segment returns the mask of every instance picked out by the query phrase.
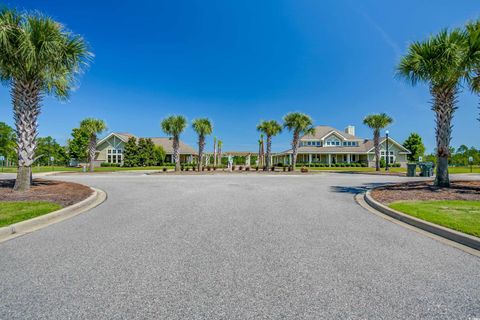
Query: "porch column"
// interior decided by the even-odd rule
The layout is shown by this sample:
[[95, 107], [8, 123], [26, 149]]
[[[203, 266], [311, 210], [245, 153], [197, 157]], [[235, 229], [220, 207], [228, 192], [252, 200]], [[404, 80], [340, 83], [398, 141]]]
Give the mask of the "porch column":
[[290, 165], [292, 164], [292, 154], [289, 154], [288, 156], [288, 160]]
[[308, 163], [311, 164], [312, 160], [312, 155], [310, 154], [308, 154]]
[[350, 154], [347, 154], [347, 162], [349, 165], [351, 160], [349, 159], [351, 158]]
[[328, 165], [331, 166], [331, 154], [328, 154]]

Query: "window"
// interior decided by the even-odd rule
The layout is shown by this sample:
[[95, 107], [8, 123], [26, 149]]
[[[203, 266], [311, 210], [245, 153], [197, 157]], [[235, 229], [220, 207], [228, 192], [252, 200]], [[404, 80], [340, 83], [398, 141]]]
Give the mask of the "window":
[[336, 141], [335, 145], [336, 143], [336, 146], [340, 146], [340, 141]]
[[122, 156], [121, 155], [117, 155], [117, 163], [121, 163], [122, 161]]
[[122, 154], [122, 150], [121, 149], [117, 149], [117, 153], [120, 154]]
[[116, 154], [117, 150], [115, 148], [113, 151], [113, 154]]
[[108, 155], [107, 160], [108, 163], [112, 163], [112, 156], [110, 155]]
[[107, 151], [108, 154], [111, 154], [112, 152], [111, 148], [110, 150], [109, 148]]

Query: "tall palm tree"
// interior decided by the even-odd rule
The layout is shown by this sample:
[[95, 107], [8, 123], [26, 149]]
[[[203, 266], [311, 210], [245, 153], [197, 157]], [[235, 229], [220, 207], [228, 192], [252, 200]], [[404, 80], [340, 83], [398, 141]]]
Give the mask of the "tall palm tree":
[[173, 158], [175, 165], [175, 171], [180, 171], [180, 157], [179, 153], [180, 135], [183, 132], [187, 125], [187, 121], [185, 117], [181, 115], [172, 115], [162, 120], [161, 125], [162, 130], [168, 135], [172, 136], [173, 142]]
[[213, 126], [211, 122], [208, 118], [199, 118], [192, 121], [192, 127], [197, 134], [198, 136], [198, 155], [199, 159], [198, 164], [198, 170], [200, 171], [202, 170], [203, 162], [202, 163], [204, 149], [205, 145], [205, 138], [206, 136], [211, 134], [213, 130]]
[[214, 137], [213, 150], [213, 166], [216, 167], [217, 163], [217, 139], [218, 138]]
[[465, 33], [456, 29], [451, 31], [444, 30], [422, 42], [415, 42], [411, 44], [406, 55], [401, 60], [397, 68], [397, 75], [404, 78], [414, 86], [420, 82], [428, 84], [433, 99], [432, 108], [436, 117], [436, 140], [437, 160], [435, 185], [441, 187], [449, 187], [448, 159], [450, 155], [450, 146], [452, 127], [452, 120], [454, 113], [457, 108], [456, 104], [460, 83], [465, 76], [465, 63], [466, 59], [465, 40]]
[[373, 129], [373, 137], [375, 153], [375, 161], [376, 171], [380, 171], [380, 130], [388, 126], [393, 123], [393, 119], [385, 113], [375, 114], [369, 115], [363, 119], [363, 123], [372, 129]]
[[10, 86], [17, 137], [18, 155], [18, 171], [14, 191], [25, 191], [30, 188], [31, 180], [31, 168], [35, 155], [37, 131], [37, 122], [44, 96], [51, 95], [62, 100], [66, 100], [75, 81], [75, 77], [93, 56], [88, 50], [87, 45], [83, 38], [66, 30], [63, 25], [46, 16], [36, 13], [20, 14], [8, 9], [2, 9], [0, 13], [0, 80]]
[[89, 137], [88, 153], [89, 169], [90, 173], [94, 171], [94, 162], [97, 143], [97, 138], [99, 134], [103, 133], [107, 129], [107, 125], [103, 120], [91, 118], [87, 118], [82, 120], [80, 124], [80, 130], [86, 133]]
[[260, 136], [260, 139], [258, 140], [259, 146], [258, 160], [258, 164], [259, 166], [263, 166], [264, 162], [264, 136], [262, 133]]
[[260, 132], [264, 133], [266, 136], [267, 147], [266, 150], [266, 170], [270, 169], [271, 163], [270, 154], [271, 156], [271, 149], [272, 137], [277, 135], [282, 132], [282, 127], [277, 121], [273, 120], [268, 120], [270, 121], [264, 121], [260, 122], [257, 126], [257, 130]]
[[223, 141], [219, 140], [217, 140], [217, 155], [218, 153], [217, 165], [221, 166], [222, 164], [222, 151]]
[[313, 126], [313, 121], [311, 117], [305, 114], [298, 112], [293, 112], [288, 114], [283, 117], [284, 122], [283, 126], [293, 133], [292, 146], [292, 159], [293, 157], [292, 165], [294, 169], [296, 164], [299, 144], [301, 135], [312, 134], [312, 136], [315, 132], [315, 128]]

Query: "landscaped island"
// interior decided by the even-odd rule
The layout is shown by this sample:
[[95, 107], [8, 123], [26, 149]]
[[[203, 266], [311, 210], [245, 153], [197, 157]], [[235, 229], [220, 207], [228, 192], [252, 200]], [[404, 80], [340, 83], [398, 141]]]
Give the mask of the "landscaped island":
[[451, 183], [451, 188], [439, 188], [434, 186], [432, 182], [422, 182], [408, 183], [382, 187], [374, 189], [370, 194], [374, 199], [394, 209], [420, 219], [425, 220], [458, 231], [478, 237], [480, 237], [480, 181], [455, 181]]
[[0, 227], [6, 226], [43, 215], [77, 203], [85, 199], [92, 194], [92, 189], [86, 186], [75, 183], [35, 179], [31, 187], [28, 191], [20, 193], [13, 191], [14, 180], [0, 180]]

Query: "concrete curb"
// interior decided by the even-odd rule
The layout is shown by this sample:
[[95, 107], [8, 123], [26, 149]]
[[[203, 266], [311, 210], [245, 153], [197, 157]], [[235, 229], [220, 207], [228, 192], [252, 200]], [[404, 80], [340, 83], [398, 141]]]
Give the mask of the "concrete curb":
[[475, 237], [467, 234], [444, 227], [430, 222], [413, 217], [388, 207], [373, 199], [371, 195], [371, 189], [364, 194], [364, 201], [374, 209], [386, 215], [415, 227], [426, 231], [436, 235], [458, 243], [467, 246], [476, 250], [480, 250], [480, 238]]
[[41, 216], [0, 228], [0, 243], [4, 242], [9, 240], [35, 231], [70, 218], [87, 211], [99, 205], [105, 201], [107, 197], [106, 193], [100, 189], [92, 188], [93, 192], [89, 197], [75, 204]]

